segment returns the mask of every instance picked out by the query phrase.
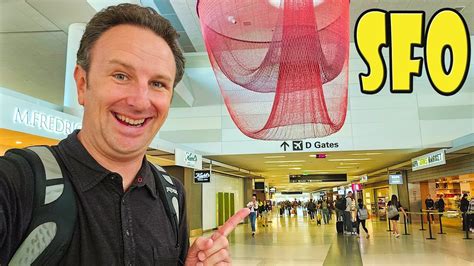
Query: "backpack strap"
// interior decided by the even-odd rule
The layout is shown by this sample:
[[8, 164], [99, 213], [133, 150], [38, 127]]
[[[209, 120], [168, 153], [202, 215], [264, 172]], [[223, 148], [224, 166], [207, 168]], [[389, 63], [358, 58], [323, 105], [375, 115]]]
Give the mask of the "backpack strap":
[[26, 160], [31, 168], [34, 180], [34, 196], [33, 203], [32, 218], [25, 238], [10, 261], [9, 265], [47, 265], [58, 264], [69, 244], [71, 240], [76, 220], [77, 213], [73, 189], [71, 184], [59, 165], [56, 157], [50, 147], [44, 146], [36, 146], [25, 149], [15, 149], [7, 151], [6, 156], [14, 158], [19, 156]]
[[173, 227], [176, 239], [176, 247], [179, 247], [180, 232], [179, 227], [180, 218], [179, 216], [180, 212], [179, 207], [179, 202], [178, 200], [179, 196], [178, 191], [172, 179], [162, 167], [150, 163], [153, 172], [158, 193], [163, 204], [168, 217]]

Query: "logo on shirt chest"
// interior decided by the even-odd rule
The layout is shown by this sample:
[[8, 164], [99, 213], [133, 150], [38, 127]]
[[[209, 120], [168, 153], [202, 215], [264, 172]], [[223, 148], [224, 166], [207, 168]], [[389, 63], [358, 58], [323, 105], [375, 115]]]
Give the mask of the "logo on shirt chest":
[[166, 187], [167, 192], [169, 193], [173, 193], [177, 195], [178, 195], [178, 193], [176, 189], [170, 187]]

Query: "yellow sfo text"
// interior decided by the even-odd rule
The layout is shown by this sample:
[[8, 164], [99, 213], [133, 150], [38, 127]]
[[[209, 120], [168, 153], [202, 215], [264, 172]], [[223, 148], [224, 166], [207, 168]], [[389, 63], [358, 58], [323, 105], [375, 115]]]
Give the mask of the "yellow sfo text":
[[[419, 77], [422, 73], [423, 57], [426, 70], [426, 74], [432, 86], [438, 93], [448, 96], [457, 93], [461, 88], [466, 79], [469, 68], [470, 58], [470, 38], [467, 25], [462, 17], [455, 9], [441, 9], [434, 14], [424, 32], [425, 26], [425, 13], [421, 11], [393, 11], [389, 12], [377, 9], [372, 9], [365, 12], [358, 18], [355, 31], [355, 40], [357, 50], [367, 66], [368, 72], [359, 74], [359, 81], [363, 94], [377, 94], [384, 86], [388, 72], [390, 76], [390, 89], [392, 93], [413, 93], [413, 76]], [[383, 48], [389, 48], [389, 71], [382, 55]], [[414, 47], [424, 48], [424, 56], [420, 57], [414, 57]], [[445, 60], [449, 56], [449, 60]]]

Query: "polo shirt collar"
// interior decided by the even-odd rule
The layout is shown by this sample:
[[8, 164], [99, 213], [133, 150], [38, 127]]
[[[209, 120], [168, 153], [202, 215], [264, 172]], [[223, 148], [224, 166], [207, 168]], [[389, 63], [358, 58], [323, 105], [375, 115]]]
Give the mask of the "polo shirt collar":
[[[105, 177], [117, 174], [105, 168], [96, 161], [85, 148], [79, 140], [77, 136], [80, 130], [75, 130], [65, 139], [60, 142], [59, 145], [64, 151], [73, 161], [65, 162], [70, 164], [74, 169], [69, 169], [73, 178], [78, 182], [80, 189], [84, 192], [94, 187], [102, 181]], [[147, 189], [154, 198], [157, 198], [157, 194], [155, 180], [151, 167], [145, 156], [141, 167], [132, 185], [132, 186], [139, 187], [146, 186]]]

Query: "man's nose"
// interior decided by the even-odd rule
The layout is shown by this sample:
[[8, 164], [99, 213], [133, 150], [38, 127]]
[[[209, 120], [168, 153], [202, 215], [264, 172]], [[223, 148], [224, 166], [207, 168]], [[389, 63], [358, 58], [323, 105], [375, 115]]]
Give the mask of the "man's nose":
[[151, 104], [149, 94], [149, 88], [148, 83], [142, 82], [141, 82], [134, 88], [130, 90], [128, 96], [127, 94], [126, 102], [128, 106], [132, 107], [138, 111], [142, 111], [147, 109], [149, 108]]

